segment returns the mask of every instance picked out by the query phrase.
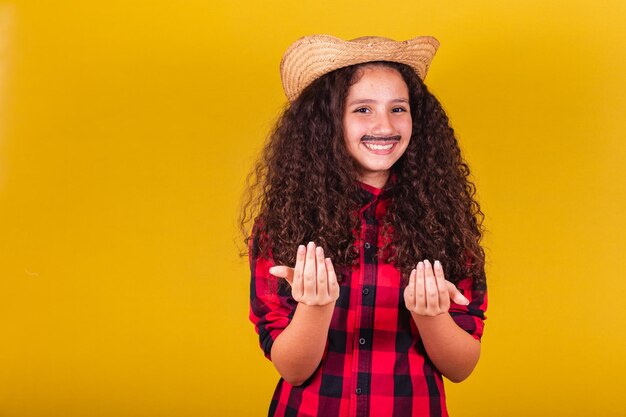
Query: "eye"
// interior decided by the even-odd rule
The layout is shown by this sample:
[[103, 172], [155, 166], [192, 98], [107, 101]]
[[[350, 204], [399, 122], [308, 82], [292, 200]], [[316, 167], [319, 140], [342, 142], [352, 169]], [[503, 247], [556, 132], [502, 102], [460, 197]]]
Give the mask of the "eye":
[[369, 109], [365, 107], [359, 107], [354, 110], [355, 113], [368, 113], [369, 111]]
[[396, 107], [392, 109], [392, 112], [397, 113], [403, 112], [407, 112], [408, 110], [406, 108], [402, 107]]

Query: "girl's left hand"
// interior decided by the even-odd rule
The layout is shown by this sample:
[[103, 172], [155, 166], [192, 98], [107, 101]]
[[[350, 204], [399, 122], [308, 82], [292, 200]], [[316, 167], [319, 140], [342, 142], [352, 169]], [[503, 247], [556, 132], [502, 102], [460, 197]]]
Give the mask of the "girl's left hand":
[[470, 303], [457, 288], [454, 284], [445, 280], [443, 269], [439, 261], [435, 261], [434, 270], [429, 261], [425, 259], [423, 262], [419, 262], [416, 268], [411, 272], [409, 282], [404, 291], [404, 298], [407, 309], [413, 313], [423, 316], [436, 316], [448, 312], [451, 298], [456, 303], [462, 305], [466, 305]]

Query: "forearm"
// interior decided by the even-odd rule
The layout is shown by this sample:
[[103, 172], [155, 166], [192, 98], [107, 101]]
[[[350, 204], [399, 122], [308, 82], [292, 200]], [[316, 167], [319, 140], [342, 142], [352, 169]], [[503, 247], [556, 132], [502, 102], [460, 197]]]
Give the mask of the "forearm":
[[310, 377], [318, 366], [322, 358], [327, 340], [329, 328], [334, 308], [335, 302], [322, 306], [311, 306], [299, 303], [290, 323], [276, 339], [271, 350], [271, 358], [274, 365], [283, 378], [292, 385], [300, 385]]
[[451, 317], [449, 313], [440, 314], [436, 316], [423, 316], [412, 313], [412, 317], [416, 324], [428, 356], [440, 372], [453, 382], [460, 382], [469, 376], [477, 364], [480, 354], [480, 342], [458, 326]]

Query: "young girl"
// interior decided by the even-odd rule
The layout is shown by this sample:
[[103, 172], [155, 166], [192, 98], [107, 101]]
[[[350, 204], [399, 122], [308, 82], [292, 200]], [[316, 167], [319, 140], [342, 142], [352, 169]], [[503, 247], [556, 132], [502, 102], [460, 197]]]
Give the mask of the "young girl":
[[251, 269], [251, 316], [265, 354], [272, 361], [281, 376], [270, 406], [270, 416], [447, 416], [442, 375], [455, 383], [468, 377], [478, 361], [487, 301], [484, 268], [484, 253], [480, 246], [482, 215], [452, 128], [442, 107], [422, 82], [439, 43], [432, 37], [420, 37], [402, 42], [370, 37], [347, 41], [323, 34], [302, 38], [288, 48], [281, 63], [281, 78], [290, 103], [281, 116], [257, 164], [242, 214], [242, 228], [247, 231]]

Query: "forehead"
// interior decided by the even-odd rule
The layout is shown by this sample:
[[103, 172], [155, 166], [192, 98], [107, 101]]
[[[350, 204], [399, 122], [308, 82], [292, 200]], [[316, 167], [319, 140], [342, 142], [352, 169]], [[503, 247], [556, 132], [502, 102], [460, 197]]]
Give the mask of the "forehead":
[[362, 92], [372, 92], [377, 91], [390, 90], [397, 94], [408, 95], [408, 86], [402, 74], [395, 68], [385, 63], [377, 63], [360, 64], [355, 73], [351, 85], [348, 92], [348, 96]]
[[401, 73], [395, 65], [398, 65], [392, 62], [380, 61], [375, 61], [373, 62], [369, 62], [357, 65], [354, 74], [352, 82], [354, 83], [358, 82], [365, 72], [373, 70], [380, 70], [384, 72], [392, 72], [397, 74], [404, 79]]

